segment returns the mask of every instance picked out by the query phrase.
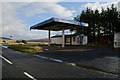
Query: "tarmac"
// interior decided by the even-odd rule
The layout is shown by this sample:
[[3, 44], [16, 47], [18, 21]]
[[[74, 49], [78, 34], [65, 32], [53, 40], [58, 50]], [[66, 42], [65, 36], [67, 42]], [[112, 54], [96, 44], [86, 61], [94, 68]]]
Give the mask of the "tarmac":
[[62, 62], [73, 63], [79, 66], [80, 67], [85, 67], [83, 66], [87, 67], [96, 68], [102, 71], [115, 74], [119, 74], [120, 76], [120, 53], [116, 51], [112, 48], [107, 48], [93, 47], [77, 46], [67, 46], [64, 48], [58, 47], [60, 46], [56, 47], [55, 46], [51, 47], [43, 47], [47, 49], [48, 50], [44, 52], [36, 53], [35, 54], [46, 57], [56, 59], [64, 61]]

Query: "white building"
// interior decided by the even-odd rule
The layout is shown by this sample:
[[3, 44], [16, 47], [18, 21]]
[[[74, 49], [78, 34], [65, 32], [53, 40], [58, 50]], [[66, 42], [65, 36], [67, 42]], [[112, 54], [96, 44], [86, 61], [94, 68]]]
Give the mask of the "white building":
[[[88, 43], [87, 40], [87, 36], [83, 35], [65, 35], [65, 45], [86, 45]], [[57, 35], [52, 37], [51, 38], [51, 44], [62, 44], [62, 35]]]
[[116, 48], [120, 48], [120, 31], [118, 34], [117, 32], [114, 36], [114, 47]]

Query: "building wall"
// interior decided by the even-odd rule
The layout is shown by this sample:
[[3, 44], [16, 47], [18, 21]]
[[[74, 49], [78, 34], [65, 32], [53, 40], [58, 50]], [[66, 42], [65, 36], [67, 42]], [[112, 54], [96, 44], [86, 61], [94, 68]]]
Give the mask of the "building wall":
[[70, 45], [70, 37], [66, 37], [66, 43], [64, 44]]
[[120, 48], [120, 33], [116, 33], [114, 36], [114, 47], [116, 48]]
[[79, 39], [79, 36], [73, 36], [72, 39], [72, 45], [86, 45], [87, 43], [87, 39], [88, 41], [87, 36], [84, 36]]
[[[82, 41], [79, 41], [79, 38], [78, 38], [79, 36], [71, 36], [71, 43], [70, 43], [70, 36], [68, 36], [66, 37], [66, 41], [65, 44], [67, 44], [70, 45], [71, 44], [71, 45], [86, 45], [87, 44], [87, 36], [84, 36], [83, 38], [80, 38]], [[62, 37], [53, 37], [53, 38], [51, 38], [51, 44], [62, 44]], [[72, 43], [72, 44], [71, 43]]]
[[72, 45], [77, 45], [77, 36], [72, 36]]
[[86, 45], [88, 41], [88, 37], [86, 36], [84, 36], [83, 39], [83, 43], [81, 44]]
[[53, 37], [55, 38], [51, 38], [51, 44], [62, 44], [62, 37]]

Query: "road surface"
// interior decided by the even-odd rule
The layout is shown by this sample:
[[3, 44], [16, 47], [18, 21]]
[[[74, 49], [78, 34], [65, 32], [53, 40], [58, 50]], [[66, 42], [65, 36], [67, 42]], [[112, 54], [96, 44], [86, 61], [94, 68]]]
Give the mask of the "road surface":
[[49, 47], [53, 49], [50, 49], [41, 53], [42, 52], [34, 53], [39, 55], [41, 56], [48, 57], [61, 60], [69, 63], [73, 63], [78, 65], [82, 65], [95, 67], [102, 70], [107, 72], [111, 72], [116, 74], [120, 74], [120, 54], [117, 50], [116, 52], [115, 49], [111, 48], [106, 48], [94, 47], [78, 46], [68, 46], [64, 48]]
[[10, 49], [6, 48], [2, 48], [2, 54], [0, 58], [2, 58], [2, 76], [3, 80], [5, 78], [28, 78], [28, 79], [30, 78], [34, 80], [42, 78], [118, 78], [118, 75], [115, 75], [101, 72], [97, 71], [95, 71], [74, 66], [61, 63], [59, 63], [48, 60], [36, 57], [31, 54], [24, 53], [20, 52]]

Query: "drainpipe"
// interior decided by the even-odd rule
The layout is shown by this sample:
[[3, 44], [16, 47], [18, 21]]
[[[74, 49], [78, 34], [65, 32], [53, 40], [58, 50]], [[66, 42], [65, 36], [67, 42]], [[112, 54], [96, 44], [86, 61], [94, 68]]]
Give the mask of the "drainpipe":
[[64, 29], [62, 29], [62, 47], [66, 46], [65, 45], [65, 40]]

